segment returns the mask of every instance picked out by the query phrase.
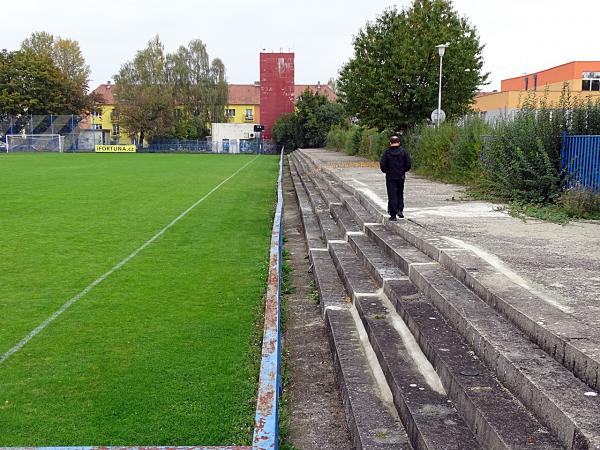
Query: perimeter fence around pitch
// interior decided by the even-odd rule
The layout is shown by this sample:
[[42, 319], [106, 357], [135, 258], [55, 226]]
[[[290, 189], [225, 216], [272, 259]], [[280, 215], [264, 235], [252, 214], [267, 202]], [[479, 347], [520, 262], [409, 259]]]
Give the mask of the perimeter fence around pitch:
[[[29, 152], [58, 151], [54, 148], [45, 149], [40, 147], [39, 142], [43, 142], [45, 136], [54, 135], [60, 135], [62, 139], [60, 151], [67, 152], [94, 152], [97, 145], [120, 145], [127, 144], [120, 135], [114, 135], [113, 130], [97, 128], [103, 125], [91, 116], [63, 115], [24, 115], [0, 117], [0, 152], [11, 151], [7, 143], [7, 136], [15, 136], [20, 135], [26, 137], [14, 151]], [[248, 139], [230, 140], [215, 142], [205, 139], [188, 140], [174, 139], [164, 139], [141, 146], [137, 145], [138, 152], [145, 153], [252, 153], [280, 154], [281, 147], [265, 140]]]

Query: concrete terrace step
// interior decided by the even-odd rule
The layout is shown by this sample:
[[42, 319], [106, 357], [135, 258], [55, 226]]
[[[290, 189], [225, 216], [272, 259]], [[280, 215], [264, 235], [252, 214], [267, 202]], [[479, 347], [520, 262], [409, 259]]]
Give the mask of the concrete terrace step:
[[[470, 289], [518, 327], [535, 343], [584, 382], [591, 388], [596, 390], [600, 389], [600, 330], [592, 328], [571, 315], [569, 309], [549, 302], [522, 286], [514, 282], [498, 267], [489, 262], [473, 249], [466, 248], [432, 233], [425, 228], [411, 221], [388, 223], [384, 213], [364, 191], [351, 186], [335, 174], [324, 169], [328, 176], [335, 180], [348, 191], [354, 192], [357, 199], [363, 207], [376, 217], [376, 221], [384, 221], [394, 233], [399, 235], [447, 269]], [[308, 160], [315, 164], [308, 155], [298, 152], [299, 158]]]
[[319, 299], [322, 315], [324, 319], [328, 309], [349, 309], [351, 300], [347, 295], [344, 286], [339, 278], [336, 267], [335, 267], [327, 250], [320, 250], [314, 249], [309, 252], [312, 269], [319, 295]]
[[409, 279], [402, 271], [389, 257], [382, 253], [378, 246], [371, 241], [365, 234], [360, 235], [353, 235], [348, 237], [348, 242], [363, 264], [363, 266], [375, 280], [380, 287], [384, 286], [384, 281], [394, 280]]
[[[524, 448], [553, 449], [563, 448], [559, 443], [526, 409], [516, 398], [505, 389], [493, 375], [470, 350], [462, 337], [444, 320], [439, 312], [430, 304], [417, 295], [418, 290], [379, 247], [363, 235], [349, 236], [350, 244], [365, 266], [379, 284], [384, 286], [385, 292], [413, 333], [427, 357], [432, 362], [452, 400], [465, 418], [467, 424], [485, 448], [511, 449]], [[364, 306], [372, 298], [357, 298], [357, 307]], [[476, 370], [476, 375], [462, 375], [465, 370]], [[380, 365], [386, 366], [383, 360]]]
[[358, 224], [369, 224], [380, 223], [376, 217], [365, 209], [354, 197], [345, 197], [343, 202], [349, 213]]
[[379, 296], [380, 290], [376, 283], [363, 269], [362, 263], [347, 242], [336, 242], [329, 244], [329, 248], [330, 254], [347, 291], [354, 301], [357, 297], [369, 296]]
[[384, 225], [370, 225], [365, 227], [365, 231], [366, 235], [388, 255], [401, 269], [405, 274], [409, 273], [410, 266], [415, 265], [423, 265], [436, 263], [432, 259], [411, 245], [399, 236], [391, 232]]
[[409, 356], [409, 352], [405, 347], [402, 339], [391, 323], [390, 312], [384, 309], [378, 309], [373, 313], [373, 305], [380, 304], [381, 291], [374, 280], [364, 271], [362, 263], [350, 245], [346, 243], [331, 243], [328, 248], [340, 276], [360, 315], [394, 398], [394, 402], [414, 447], [421, 449], [475, 449], [479, 448], [467, 426], [460, 417], [439, 385], [437, 391], [430, 387], [414, 361]]
[[340, 202], [339, 198], [333, 194], [328, 184], [319, 174], [320, 170], [313, 165], [312, 164], [308, 164], [300, 159], [301, 173], [301, 177], [310, 179], [311, 182], [319, 189], [320, 193], [328, 206], [332, 204], [336, 204]]
[[415, 295], [412, 283], [405, 281], [391, 281], [386, 283], [385, 292], [431, 362], [440, 376], [444, 386], [480, 442], [486, 441], [485, 448], [496, 448], [519, 449], [529, 448], [542, 449], [554, 449], [563, 448], [559, 441], [542, 426], [539, 422], [496, 378], [470, 349], [462, 337], [450, 326], [436, 309], [420, 295]]
[[[390, 408], [390, 404], [375, 377], [367, 356], [364, 343], [366, 336], [362, 338], [350, 308], [350, 300], [339, 277], [328, 251], [324, 248], [310, 248], [309, 253], [313, 272], [319, 293], [322, 313], [327, 326], [336, 370], [336, 377], [340, 386], [349, 427], [355, 448], [375, 450], [412, 450], [408, 437], [397, 417]], [[303, 185], [295, 179], [296, 193], [302, 193]], [[315, 213], [306, 210], [306, 205], [301, 206], [302, 213]], [[297, 177], [297, 172], [292, 170], [292, 177]], [[308, 202], [307, 195], [302, 201]]]
[[289, 160], [291, 174], [293, 183], [301, 210], [301, 218], [306, 242], [309, 250], [315, 248], [325, 248], [326, 245], [321, 236], [321, 231], [316, 216], [313, 211], [307, 194], [304, 187], [298, 178], [297, 172], [295, 170], [295, 165], [293, 161]]
[[588, 397], [589, 387], [528, 339], [524, 334], [486, 304], [438, 264], [423, 266], [411, 266], [409, 277], [462, 335], [480, 358], [497, 374], [500, 380], [556, 434], [567, 448], [595, 449], [600, 447], [600, 402], [598, 397]]
[[331, 189], [328, 182], [324, 180], [318, 170], [304, 166], [304, 171], [303, 176], [308, 177], [316, 187], [328, 206], [330, 206], [333, 204], [339, 204], [340, 200], [337, 195], [334, 194]]
[[325, 318], [329, 333], [330, 343], [334, 357], [337, 378], [341, 388], [343, 402], [346, 408], [348, 422], [354, 444], [357, 449], [387, 450], [395, 449], [408, 450], [412, 449], [405, 431], [385, 406], [377, 395], [377, 387], [366, 358], [354, 320], [351, 313], [348, 309], [342, 310], [328, 309]]
[[442, 387], [434, 384], [435, 389], [431, 387], [418, 369], [402, 338], [393, 325], [390, 311], [384, 306], [379, 298], [363, 298], [356, 299], [356, 305], [368, 333], [370, 341], [377, 355], [394, 396], [394, 401], [415, 448], [422, 449], [476, 449], [481, 448], [445, 393]]
[[347, 209], [340, 205], [331, 205], [330, 210], [333, 218], [336, 222], [341, 232], [346, 236], [358, 233], [362, 233], [362, 227], [357, 224], [351, 216]]

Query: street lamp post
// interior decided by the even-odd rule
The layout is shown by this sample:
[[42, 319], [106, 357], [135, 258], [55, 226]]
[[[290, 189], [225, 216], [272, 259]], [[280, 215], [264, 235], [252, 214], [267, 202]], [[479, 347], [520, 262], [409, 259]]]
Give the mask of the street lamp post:
[[450, 45], [446, 44], [441, 44], [436, 46], [438, 53], [440, 57], [440, 65], [438, 93], [438, 103], [437, 122], [436, 126], [439, 128], [441, 116], [441, 106], [442, 84], [442, 71], [443, 57], [446, 49]]

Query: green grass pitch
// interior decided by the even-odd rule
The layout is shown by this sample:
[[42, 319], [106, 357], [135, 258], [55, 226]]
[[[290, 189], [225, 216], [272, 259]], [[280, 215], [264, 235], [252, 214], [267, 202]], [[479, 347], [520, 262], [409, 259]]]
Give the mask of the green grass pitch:
[[278, 157], [246, 155], [0, 154], [0, 356], [5, 354], [56, 310], [137, 249], [171, 221], [246, 164], [250, 163], [137, 255], [78, 300], [22, 348], [0, 364], [0, 446], [145, 445], [226, 445], [251, 443], [258, 372], [256, 335], [262, 306], [261, 294], [264, 290], [278, 168]]

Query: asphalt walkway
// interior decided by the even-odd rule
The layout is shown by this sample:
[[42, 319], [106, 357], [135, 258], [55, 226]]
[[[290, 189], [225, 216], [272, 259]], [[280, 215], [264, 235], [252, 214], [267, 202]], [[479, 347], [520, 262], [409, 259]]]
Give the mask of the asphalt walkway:
[[[449, 238], [456, 244], [473, 250], [512, 280], [561, 310], [592, 326], [600, 327], [600, 221], [574, 222], [567, 225], [555, 224], [532, 219], [525, 221], [498, 210], [499, 205], [468, 199], [464, 188], [428, 180], [408, 173], [405, 189], [405, 217], [410, 220], [441, 236]], [[350, 185], [366, 194], [384, 212], [387, 208], [387, 199], [384, 176], [380, 171], [377, 162], [321, 149], [303, 150], [318, 164], [328, 168]]]

